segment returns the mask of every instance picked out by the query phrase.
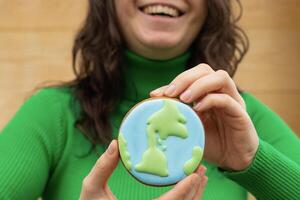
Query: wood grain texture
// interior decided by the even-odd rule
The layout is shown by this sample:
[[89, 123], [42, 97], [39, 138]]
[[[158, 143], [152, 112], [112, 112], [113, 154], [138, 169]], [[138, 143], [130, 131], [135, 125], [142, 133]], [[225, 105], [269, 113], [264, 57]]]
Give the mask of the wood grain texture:
[[300, 68], [300, 15], [300, 1], [296, 0], [283, 0], [273, 1], [269, 0], [261, 1], [256, 0], [252, 1], [243, 1], [244, 9], [244, 15], [240, 23], [247, 33], [250, 40], [250, 50], [240, 66], [235, 78], [237, 85], [242, 89], [249, 91], [270, 107], [282, 117], [300, 137], [300, 125], [297, 121], [300, 116], [299, 101], [300, 103], [300, 82], [299, 78]]
[[86, 1], [78, 0], [66, 0], [62, 1], [58, 0], [53, 0], [49, 1], [45, 0], [0, 0], [0, 30], [3, 31], [9, 30], [10, 31], [28, 30], [43, 31], [51, 31], [55, 30], [64, 31], [73, 30], [77, 29], [79, 22], [81, 22], [85, 14], [87, 6]]

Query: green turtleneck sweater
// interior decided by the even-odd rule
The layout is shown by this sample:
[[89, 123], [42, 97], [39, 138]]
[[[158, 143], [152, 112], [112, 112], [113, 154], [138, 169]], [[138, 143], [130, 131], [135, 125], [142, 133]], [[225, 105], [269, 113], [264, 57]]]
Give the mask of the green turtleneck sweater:
[[[80, 109], [73, 97], [71, 90], [65, 87], [43, 89], [27, 100], [0, 134], [0, 200], [12, 199], [23, 200], [36, 199], [41, 196], [45, 199], [70, 200], [79, 198], [83, 178], [88, 174], [101, 153], [105, 150], [105, 146], [97, 146], [96, 151], [91, 151], [91, 144], [74, 125], [77, 118], [76, 110]], [[214, 165], [204, 161], [203, 164], [208, 168], [207, 173], [209, 180], [203, 196], [203, 200], [216, 200], [220, 199], [241, 200], [247, 198], [247, 191], [249, 191], [259, 199], [300, 199], [300, 144], [299, 140], [289, 127], [273, 112], [250, 94], [243, 91], [242, 96], [246, 103], [248, 112], [255, 126], [260, 138], [259, 148], [251, 165], [246, 170], [238, 172], [231, 172], [221, 171]], [[169, 83], [175, 76], [184, 71], [190, 54], [186, 53], [170, 60], [162, 61], [150, 60], [126, 51], [124, 64], [126, 84], [123, 89], [124, 93], [120, 102], [110, 118], [113, 129], [113, 136], [116, 137], [122, 119], [128, 110], [138, 102], [149, 97], [149, 92], [161, 86]], [[109, 186], [118, 199], [132, 200], [151, 199], [167, 191], [171, 187], [154, 187], [146, 186], [136, 181], [124, 168], [120, 162], [109, 181]]]

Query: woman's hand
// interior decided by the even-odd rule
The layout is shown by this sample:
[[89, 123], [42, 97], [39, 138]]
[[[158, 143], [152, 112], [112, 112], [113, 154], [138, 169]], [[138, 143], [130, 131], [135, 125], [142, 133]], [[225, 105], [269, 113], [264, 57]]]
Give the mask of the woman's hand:
[[[116, 199], [114, 195], [111, 191], [107, 184], [109, 178], [113, 171], [116, 167], [118, 163], [119, 159], [119, 154], [116, 140], [113, 140], [106, 151], [103, 153], [94, 166], [87, 177], [84, 178], [82, 189], [80, 197], [81, 200], [112, 200]], [[157, 200], [199, 200], [201, 197], [205, 186], [207, 181], [207, 177], [205, 175], [205, 167], [200, 166], [196, 171], [183, 180], [177, 183], [174, 188], [161, 196]]]
[[84, 178], [80, 198], [80, 200], [111, 200], [115, 199], [114, 195], [111, 191], [107, 184], [109, 178], [113, 171], [116, 167], [118, 163], [119, 159], [119, 155], [118, 151], [117, 142], [116, 140], [113, 140], [107, 149], [100, 157], [90, 172], [87, 177]]
[[204, 124], [206, 141], [205, 144], [204, 159], [215, 164], [224, 169], [238, 171], [245, 169], [250, 165], [258, 148], [259, 140], [254, 126], [246, 111], [245, 103], [240, 95], [234, 82], [226, 71], [220, 70], [215, 72], [211, 67], [205, 64], [201, 64], [178, 75], [169, 85], [156, 89], [149, 94], [153, 97], [165, 96], [172, 97], [179, 97], [182, 102], [189, 103], [193, 103], [194, 109], [198, 114]]

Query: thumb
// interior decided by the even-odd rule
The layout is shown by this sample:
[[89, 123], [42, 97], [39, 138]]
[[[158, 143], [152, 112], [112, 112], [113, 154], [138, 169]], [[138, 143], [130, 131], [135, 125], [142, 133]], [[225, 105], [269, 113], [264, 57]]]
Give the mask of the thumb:
[[113, 140], [110, 144], [106, 151], [102, 154], [100, 158], [99, 158], [87, 177], [89, 184], [94, 186], [99, 189], [99, 188], [103, 188], [105, 187], [108, 180], [113, 171], [116, 167], [118, 163], [119, 157], [117, 142], [116, 140]]
[[176, 184], [174, 188], [161, 196], [156, 200], [171, 200], [188, 199], [192, 199], [192, 196], [196, 196], [195, 195], [200, 184], [201, 178], [198, 174], [194, 173], [193, 173], [181, 181]]

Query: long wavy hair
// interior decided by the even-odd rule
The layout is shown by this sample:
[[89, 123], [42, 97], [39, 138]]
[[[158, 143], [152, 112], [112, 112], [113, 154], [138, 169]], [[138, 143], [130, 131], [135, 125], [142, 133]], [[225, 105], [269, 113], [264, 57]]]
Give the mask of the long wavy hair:
[[[73, 69], [76, 77], [70, 82], [67, 85], [72, 87], [76, 100], [80, 103], [81, 109], [80, 116], [76, 122], [76, 126], [81, 129], [86, 136], [90, 139], [93, 144], [107, 144], [112, 140], [111, 127], [109, 121], [109, 115], [114, 109], [120, 99], [122, 86], [124, 82], [122, 72], [120, 69], [123, 57], [124, 42], [119, 29], [113, 0], [105, 1], [93, 0], [89, 0], [88, 12], [85, 20], [75, 38], [72, 54]], [[239, 0], [235, 0], [240, 9], [239, 15], [235, 16], [233, 12], [231, 0], [207, 0], [208, 11], [205, 23], [191, 46], [192, 54], [187, 69], [201, 63], [206, 63], [213, 67], [215, 70], [222, 69], [227, 71], [232, 78], [235, 73], [238, 65], [241, 61], [248, 49], [249, 44], [247, 36], [244, 32], [237, 24], [242, 14], [242, 7]]]

